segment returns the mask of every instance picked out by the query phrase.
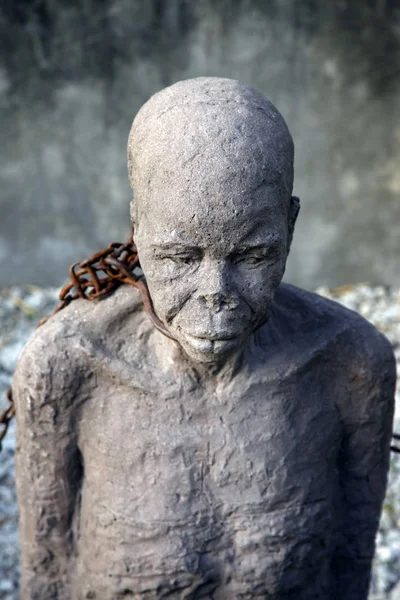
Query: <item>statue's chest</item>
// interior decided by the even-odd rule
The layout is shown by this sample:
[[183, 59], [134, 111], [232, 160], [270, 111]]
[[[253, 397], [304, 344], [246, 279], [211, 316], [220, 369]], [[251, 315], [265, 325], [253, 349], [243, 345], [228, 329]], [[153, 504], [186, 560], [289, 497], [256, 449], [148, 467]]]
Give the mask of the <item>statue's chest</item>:
[[[85, 468], [85, 478], [82, 491], [82, 535], [90, 539], [103, 534], [116, 540], [127, 549], [124, 568], [134, 582], [141, 574], [168, 573], [194, 585], [202, 585], [207, 577], [219, 586], [230, 585], [221, 595], [245, 593], [249, 585], [262, 586], [263, 593], [280, 594], [285, 587], [280, 579], [283, 571], [293, 572], [293, 564], [297, 564], [298, 578], [294, 578], [295, 589], [313, 569], [313, 549], [324, 547], [328, 553], [336, 478], [335, 461], [339, 429], [335, 410], [329, 398], [316, 396], [298, 386], [290, 392], [282, 386], [257, 384], [244, 390], [231, 388], [213, 393], [198, 388], [187, 394], [156, 396], [126, 387], [106, 388], [93, 397], [82, 420], [81, 443]], [[123, 564], [116, 558], [115, 565]]]
[[107, 472], [116, 487], [123, 487], [125, 496], [140, 497], [140, 502], [132, 503], [138, 515], [146, 516], [151, 506], [152, 514], [167, 519], [186, 513], [192, 515], [218, 505], [226, 513], [245, 507], [255, 509], [259, 506], [274, 508], [290, 501], [303, 502], [316, 501], [322, 488], [326, 492], [331, 488], [339, 434], [338, 419], [333, 400], [319, 389], [308, 388], [300, 383], [295, 387], [272, 383], [250, 385], [242, 388], [232, 386], [218, 391], [199, 388], [184, 393], [180, 388], [176, 394], [151, 394], [124, 386], [102, 389], [90, 404], [90, 413], [84, 421], [89, 426], [81, 433], [87, 477], [97, 478], [99, 456], [105, 456], [102, 478]]

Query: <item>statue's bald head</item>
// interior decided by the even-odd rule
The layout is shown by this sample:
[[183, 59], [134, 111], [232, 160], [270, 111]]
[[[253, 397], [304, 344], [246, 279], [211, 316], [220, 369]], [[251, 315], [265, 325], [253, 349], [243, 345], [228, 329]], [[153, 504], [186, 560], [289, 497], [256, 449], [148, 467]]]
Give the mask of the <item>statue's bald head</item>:
[[[230, 79], [203, 77], [179, 82], [153, 95], [137, 114], [130, 133], [128, 145], [128, 166], [130, 182], [134, 192], [132, 216], [134, 220], [140, 219], [141, 210], [149, 200], [167, 203], [171, 194], [198, 195], [208, 202], [221, 202], [230, 189], [252, 189], [265, 183], [276, 184], [281, 190], [282, 204], [289, 204], [293, 183], [293, 168], [294, 150], [293, 141], [284, 119], [270, 101], [257, 91]], [[221, 194], [216, 193], [217, 188], [221, 190]]]

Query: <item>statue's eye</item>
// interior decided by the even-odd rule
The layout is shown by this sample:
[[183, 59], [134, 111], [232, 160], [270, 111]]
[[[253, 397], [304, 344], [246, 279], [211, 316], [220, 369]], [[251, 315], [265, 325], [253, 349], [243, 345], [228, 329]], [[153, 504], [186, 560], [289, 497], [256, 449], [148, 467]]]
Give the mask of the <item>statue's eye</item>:
[[236, 264], [240, 264], [244, 266], [256, 266], [264, 262], [266, 258], [263, 254], [248, 254], [244, 253], [237, 256], [236, 256], [234, 261]]
[[158, 263], [161, 269], [162, 268], [168, 269], [171, 274], [183, 273], [190, 268], [195, 267], [201, 261], [202, 255], [201, 249], [194, 247], [188, 247], [158, 248], [156, 247], [154, 251], [154, 258]]
[[244, 250], [231, 257], [234, 263], [241, 266], [250, 268], [272, 263], [279, 259], [281, 253], [279, 246], [272, 245], [272, 246], [249, 248], [248, 250]]
[[175, 254], [171, 255], [167, 256], [169, 257], [164, 257], [169, 261], [170, 261], [176, 265], [188, 265], [192, 264], [195, 260], [194, 256], [190, 254]]
[[193, 256], [189, 255], [176, 255], [171, 257], [171, 259], [175, 262], [179, 264], [190, 264], [193, 262], [194, 258]]

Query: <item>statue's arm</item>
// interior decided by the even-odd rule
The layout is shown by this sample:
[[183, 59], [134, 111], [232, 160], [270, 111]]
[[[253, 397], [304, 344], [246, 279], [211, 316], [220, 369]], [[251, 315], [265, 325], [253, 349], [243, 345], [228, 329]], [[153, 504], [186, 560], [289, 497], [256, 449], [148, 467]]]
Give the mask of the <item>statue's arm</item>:
[[346, 372], [340, 408], [343, 431], [342, 445], [338, 458], [338, 472], [341, 496], [338, 508], [338, 527], [335, 551], [332, 562], [332, 586], [334, 597], [343, 600], [366, 600], [368, 593], [371, 566], [375, 547], [375, 539], [386, 488], [390, 454], [396, 374], [395, 358], [389, 342], [376, 331], [369, 329], [367, 336], [359, 333], [352, 342], [342, 348], [342, 364]]
[[17, 490], [20, 513], [21, 596], [25, 600], [70, 600], [68, 569], [74, 549], [73, 530], [72, 526], [82, 472], [82, 467], [76, 441], [76, 425], [74, 421], [74, 397], [79, 392], [80, 376], [65, 345], [69, 340], [63, 339], [63, 332], [47, 325], [37, 331], [24, 350], [14, 376], [12, 389], [16, 407], [17, 429], [16, 473], [17, 477]]

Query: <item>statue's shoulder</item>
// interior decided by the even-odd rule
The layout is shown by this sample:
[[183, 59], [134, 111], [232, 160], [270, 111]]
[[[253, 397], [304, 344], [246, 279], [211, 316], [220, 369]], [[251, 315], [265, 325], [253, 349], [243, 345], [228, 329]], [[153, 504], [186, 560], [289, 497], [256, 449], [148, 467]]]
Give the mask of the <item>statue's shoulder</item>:
[[77, 299], [55, 314], [49, 317], [43, 325], [35, 330], [24, 349], [24, 353], [28, 353], [39, 348], [46, 354], [51, 353], [56, 349], [68, 349], [71, 358], [84, 340], [89, 340], [95, 344], [103, 344], [114, 335], [116, 330], [129, 326], [132, 320], [136, 321], [143, 316], [143, 306], [139, 290], [127, 285], [118, 288], [108, 296], [95, 300]]
[[74, 390], [79, 384], [81, 374], [90, 371], [90, 364], [99, 356], [108, 351], [108, 347], [114, 346], [122, 336], [130, 338], [131, 345], [135, 344], [134, 334], [142, 329], [152, 327], [143, 313], [141, 297], [139, 292], [131, 286], [122, 286], [103, 299], [91, 301], [83, 299], [76, 300], [50, 318], [32, 334], [21, 354], [13, 379], [13, 391], [28, 387], [34, 395], [37, 391], [54, 389], [58, 392]]
[[392, 347], [388, 339], [369, 322], [359, 314], [330, 299], [288, 284], [282, 284], [277, 293], [276, 302], [280, 317], [299, 339], [303, 338], [306, 344], [315, 345], [319, 348], [325, 348], [325, 356], [336, 362], [358, 370], [368, 369], [372, 377], [376, 373], [383, 373], [386, 367], [394, 376], [395, 370], [395, 361]]

